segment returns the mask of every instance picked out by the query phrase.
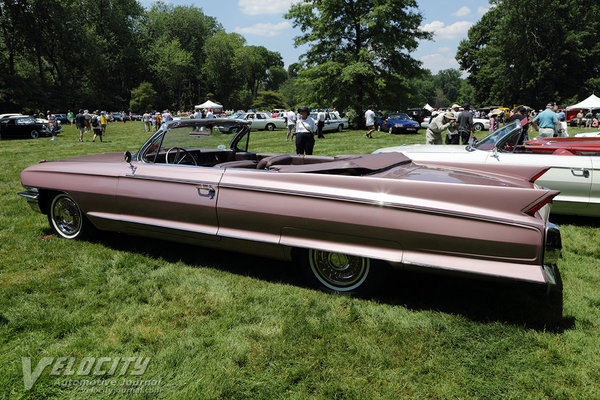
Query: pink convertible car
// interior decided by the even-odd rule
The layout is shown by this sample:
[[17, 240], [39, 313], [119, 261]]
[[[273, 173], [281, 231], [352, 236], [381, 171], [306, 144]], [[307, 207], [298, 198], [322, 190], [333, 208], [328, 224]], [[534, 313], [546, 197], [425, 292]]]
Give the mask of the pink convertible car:
[[47, 215], [52, 228], [63, 238], [76, 239], [92, 233], [95, 229], [121, 232], [238, 251], [298, 262], [316, 286], [335, 292], [355, 292], [368, 289], [386, 264], [401, 268], [424, 269], [538, 283], [560, 293], [561, 284], [557, 263], [561, 248], [560, 230], [548, 222], [548, 204], [558, 192], [537, 187], [532, 182], [546, 171], [537, 167], [487, 166], [475, 171], [472, 166], [446, 168], [413, 162], [402, 153], [328, 156], [310, 156], [264, 153], [254, 150], [248, 126], [244, 121], [214, 119], [173, 121], [164, 125], [133, 154], [100, 154], [55, 161], [45, 161], [24, 169], [20, 177], [26, 190], [20, 193], [36, 209]]

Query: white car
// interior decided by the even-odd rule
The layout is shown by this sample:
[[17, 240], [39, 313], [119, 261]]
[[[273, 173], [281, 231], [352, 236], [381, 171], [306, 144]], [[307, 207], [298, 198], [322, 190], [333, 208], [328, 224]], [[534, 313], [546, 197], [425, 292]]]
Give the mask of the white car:
[[[347, 129], [349, 125], [348, 119], [340, 117], [339, 113], [336, 111], [331, 111], [327, 112], [323, 112], [325, 115], [325, 119], [324, 123], [323, 132], [327, 132], [336, 131], [341, 132], [345, 128]], [[318, 112], [312, 112], [310, 115], [316, 124]]]
[[[476, 131], [489, 130], [490, 126], [489, 120], [484, 118], [475, 118], [473, 119], [474, 129]], [[430, 118], [428, 117], [420, 124], [421, 128], [427, 128], [430, 122]]]
[[466, 163], [479, 165], [483, 171], [488, 166], [502, 164], [506, 165], [550, 167], [549, 171], [534, 182], [540, 186], [562, 191], [554, 200], [551, 209], [553, 213], [560, 214], [591, 216], [600, 216], [600, 152], [588, 152], [583, 155], [566, 154], [568, 155], [541, 153], [533, 146], [515, 146], [521, 131], [520, 121], [515, 121], [497, 130], [473, 146], [455, 145], [405, 145], [379, 149], [374, 153], [389, 152], [402, 152], [416, 162], [425, 161], [448, 165]]
[[260, 130], [267, 130], [272, 131], [276, 128], [286, 128], [285, 118], [280, 117], [274, 118], [265, 113], [256, 112], [249, 112], [247, 113], [237, 113], [233, 114], [228, 118], [235, 119], [239, 119], [249, 121], [251, 122], [251, 129]]

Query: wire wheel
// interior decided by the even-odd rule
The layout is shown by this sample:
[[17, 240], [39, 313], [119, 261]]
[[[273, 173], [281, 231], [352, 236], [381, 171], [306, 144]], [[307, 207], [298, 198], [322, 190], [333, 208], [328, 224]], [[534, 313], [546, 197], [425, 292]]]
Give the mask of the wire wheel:
[[313, 275], [325, 288], [338, 292], [349, 292], [357, 289], [363, 284], [369, 275], [370, 267], [370, 259], [362, 257], [311, 249], [308, 252], [308, 262]]
[[52, 228], [63, 238], [72, 239], [76, 238], [81, 235], [83, 224], [83, 215], [77, 203], [66, 194], [58, 194], [53, 200], [51, 204], [49, 217]]

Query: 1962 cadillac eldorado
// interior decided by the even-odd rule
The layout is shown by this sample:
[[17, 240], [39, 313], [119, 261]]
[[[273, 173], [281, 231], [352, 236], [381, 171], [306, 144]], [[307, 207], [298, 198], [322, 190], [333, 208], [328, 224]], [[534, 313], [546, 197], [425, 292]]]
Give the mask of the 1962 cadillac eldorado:
[[431, 162], [450, 167], [456, 163], [484, 169], [488, 167], [504, 165], [550, 167], [549, 171], [535, 180], [539, 186], [561, 191], [559, 195], [553, 200], [551, 213], [587, 216], [600, 216], [600, 147], [593, 148], [592, 140], [586, 145], [584, 141], [578, 142], [579, 138], [564, 138], [564, 141], [555, 139], [548, 141], [533, 140], [524, 145], [516, 145], [521, 131], [520, 121], [515, 121], [495, 131], [473, 146], [445, 145], [440, 146], [408, 145], [379, 149], [374, 153], [401, 152], [416, 162]]
[[[21, 193], [35, 209], [47, 214], [51, 226], [61, 237], [71, 239], [83, 237], [95, 229], [116, 231], [238, 251], [285, 260], [296, 259], [316, 287], [335, 292], [355, 292], [369, 289], [385, 263], [398, 267], [444, 270], [449, 272], [540, 283], [560, 292], [560, 277], [556, 264], [561, 250], [560, 233], [557, 227], [547, 222], [549, 201], [559, 192], [539, 188], [530, 181], [546, 169], [504, 167], [490, 168], [484, 173], [467, 168], [444, 168], [414, 163], [401, 153], [331, 156], [304, 156], [253, 152], [248, 122], [225, 119], [173, 121], [165, 124], [133, 154], [100, 154], [39, 163], [23, 170], [21, 180], [26, 189]], [[224, 134], [237, 127], [235, 136]]]

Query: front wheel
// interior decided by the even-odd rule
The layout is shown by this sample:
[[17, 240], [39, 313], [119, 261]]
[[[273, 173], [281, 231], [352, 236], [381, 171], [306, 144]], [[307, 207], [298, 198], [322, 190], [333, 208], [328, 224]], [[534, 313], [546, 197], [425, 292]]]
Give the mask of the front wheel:
[[343, 130], [343, 125], [340, 124], [338, 127], [337, 131], [340, 132], [344, 131]]
[[313, 249], [300, 252], [299, 258], [304, 274], [312, 285], [318, 288], [329, 292], [349, 294], [355, 294], [359, 293], [364, 294], [370, 292], [375, 285], [377, 279], [375, 278], [376, 272], [371, 259], [364, 257]]
[[63, 193], [55, 196], [52, 200], [48, 216], [50, 225], [57, 234], [63, 238], [68, 239], [80, 239], [92, 232], [92, 226], [83, 214], [79, 206], [69, 195]]
[[479, 123], [475, 123], [474, 125], [474, 129], [475, 131], [479, 131], [483, 130], [484, 127], [483, 124]]
[[274, 131], [275, 127], [275, 125], [273, 124], [269, 124], [271, 123], [267, 124], [265, 128], [266, 128], [266, 130], [270, 131]]
[[36, 130], [32, 130], [30, 133], [31, 138], [36, 139], [39, 137], [39, 132]]
[[388, 132], [389, 134], [393, 134], [393, 127], [390, 126]]

